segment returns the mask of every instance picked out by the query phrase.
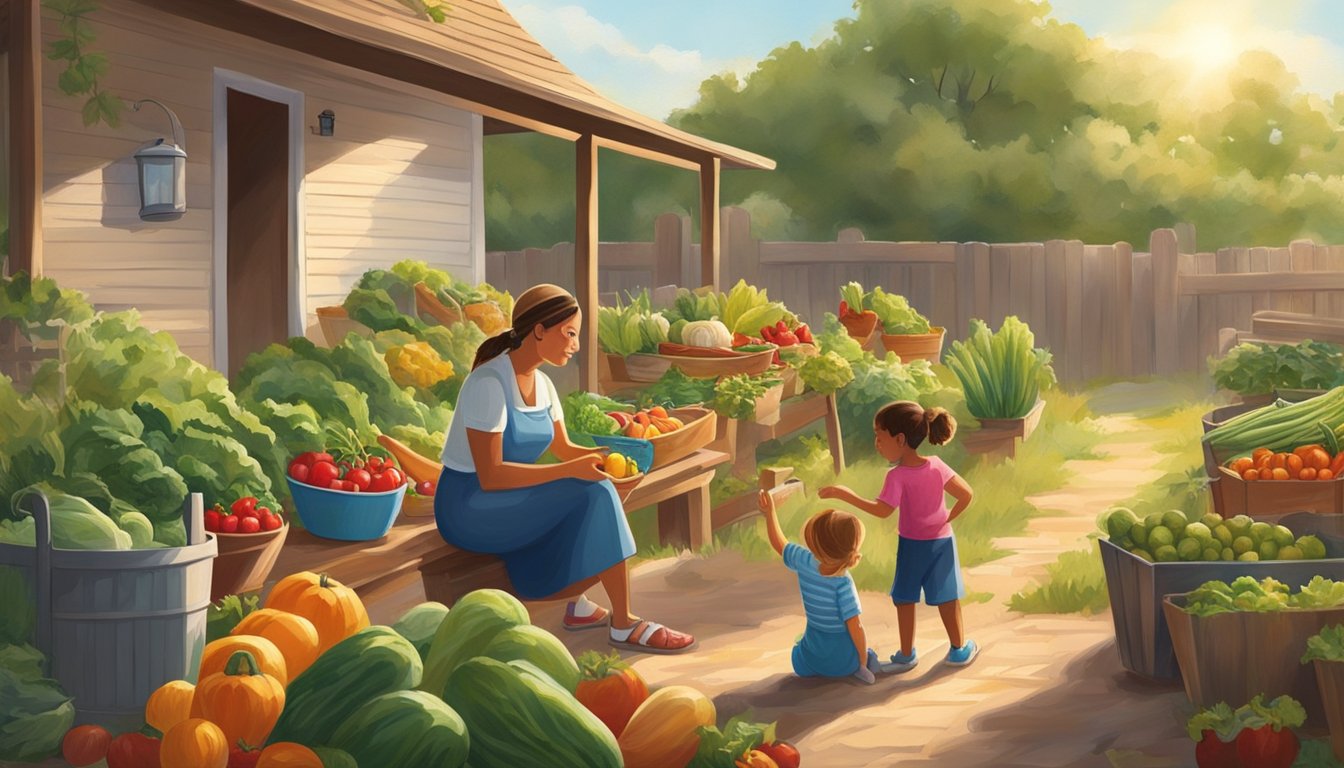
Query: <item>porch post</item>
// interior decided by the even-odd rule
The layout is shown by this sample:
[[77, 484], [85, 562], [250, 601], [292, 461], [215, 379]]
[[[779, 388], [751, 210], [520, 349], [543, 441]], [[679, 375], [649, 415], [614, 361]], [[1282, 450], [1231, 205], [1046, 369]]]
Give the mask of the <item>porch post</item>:
[[9, 154], [9, 273], [25, 270], [36, 276], [42, 272], [42, 219], [43, 169], [41, 83], [41, 13], [39, 0], [8, 0], [8, 60], [10, 137]]
[[580, 388], [586, 391], [597, 391], [599, 364], [598, 327], [598, 170], [597, 145], [592, 134], [584, 134], [576, 141], [576, 225], [575, 248], [575, 282], [578, 302], [583, 315], [580, 362]]
[[718, 287], [720, 280], [720, 186], [721, 158], [716, 156], [702, 161], [700, 171], [701, 275], [701, 285]]

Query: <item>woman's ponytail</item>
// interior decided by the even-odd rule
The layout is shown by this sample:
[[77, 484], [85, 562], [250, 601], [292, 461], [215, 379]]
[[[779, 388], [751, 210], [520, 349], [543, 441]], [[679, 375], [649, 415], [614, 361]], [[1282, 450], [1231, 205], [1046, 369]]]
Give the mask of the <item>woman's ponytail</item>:
[[519, 296], [513, 307], [511, 327], [487, 339], [479, 346], [472, 366], [473, 370], [505, 353], [519, 348], [523, 340], [539, 325], [546, 329], [551, 329], [579, 312], [577, 300], [566, 289], [550, 284], [540, 284], [529, 289]]
[[508, 328], [503, 331], [485, 340], [478, 348], [472, 366], [472, 370], [489, 361], [505, 353], [517, 348], [521, 342], [521, 338], [513, 328]]

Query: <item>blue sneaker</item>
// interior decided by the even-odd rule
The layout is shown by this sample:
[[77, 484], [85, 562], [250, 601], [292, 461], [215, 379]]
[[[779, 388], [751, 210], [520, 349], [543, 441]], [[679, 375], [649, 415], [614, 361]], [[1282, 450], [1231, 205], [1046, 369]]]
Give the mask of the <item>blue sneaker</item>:
[[945, 660], [947, 664], [954, 666], [966, 666], [970, 664], [978, 654], [980, 649], [974, 640], [968, 639], [963, 646], [951, 648], [948, 653]]
[[906, 672], [916, 667], [918, 663], [917, 650], [912, 648], [911, 653], [907, 656], [898, 651], [890, 656], [890, 662], [881, 665], [882, 672], [886, 674], [898, 674]]

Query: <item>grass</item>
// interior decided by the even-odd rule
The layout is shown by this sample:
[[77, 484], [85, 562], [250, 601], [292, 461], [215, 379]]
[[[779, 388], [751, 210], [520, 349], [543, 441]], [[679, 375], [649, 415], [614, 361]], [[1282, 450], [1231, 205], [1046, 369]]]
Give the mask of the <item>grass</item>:
[[1106, 581], [1101, 569], [1098, 549], [1095, 545], [1092, 550], [1071, 551], [1063, 553], [1057, 562], [1048, 566], [1046, 579], [1040, 587], [1013, 595], [1008, 606], [1013, 610], [1025, 613], [1078, 613], [1089, 615], [1103, 611], [1109, 606]]

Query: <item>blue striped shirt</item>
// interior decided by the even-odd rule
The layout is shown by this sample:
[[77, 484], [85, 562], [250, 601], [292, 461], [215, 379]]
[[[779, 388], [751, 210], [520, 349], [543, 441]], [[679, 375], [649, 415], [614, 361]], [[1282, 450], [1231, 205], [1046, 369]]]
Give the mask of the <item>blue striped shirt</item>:
[[847, 632], [845, 621], [860, 615], [861, 608], [852, 577], [847, 572], [840, 576], [825, 576], [820, 573], [818, 560], [808, 549], [790, 541], [784, 548], [783, 555], [784, 565], [798, 574], [800, 590], [809, 628], [827, 632]]

